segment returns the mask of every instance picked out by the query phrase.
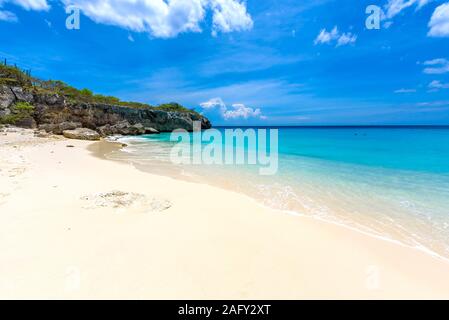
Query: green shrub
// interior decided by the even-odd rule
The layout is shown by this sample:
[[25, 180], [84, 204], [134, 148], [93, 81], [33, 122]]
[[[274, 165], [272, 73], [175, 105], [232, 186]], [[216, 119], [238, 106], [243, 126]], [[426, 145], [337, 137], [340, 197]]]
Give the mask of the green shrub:
[[26, 102], [19, 102], [14, 105], [14, 106], [10, 108], [11, 112], [9, 115], [6, 115], [2, 117], [0, 117], [0, 123], [5, 124], [9, 124], [13, 125], [22, 120], [31, 117], [35, 109], [32, 105]]
[[154, 108], [157, 110], [160, 110], [172, 112], [176, 112], [193, 114], [200, 115], [194, 110], [193, 110], [186, 108], [183, 106], [175, 102], [170, 102], [172, 103], [162, 104]]
[[88, 97], [93, 97], [93, 95], [92, 91], [86, 88], [83, 89], [78, 92], [83, 96]]
[[119, 105], [126, 107], [135, 108], [137, 109], [152, 108], [152, 106], [148, 104], [135, 102], [120, 102]]
[[19, 85], [27, 87], [31, 86], [32, 80], [31, 82], [31, 77], [26, 73], [18, 68], [14, 66], [11, 66], [0, 64], [0, 79], [2, 83], [8, 84], [13, 83], [11, 84]]
[[8, 114], [10, 115], [7, 115], [0, 117], [0, 124], [8, 124], [13, 125], [21, 119], [18, 115], [12, 114]]
[[33, 106], [27, 102], [17, 102], [13, 108], [13, 110], [14, 110], [25, 113], [30, 113], [34, 112], [34, 106]]

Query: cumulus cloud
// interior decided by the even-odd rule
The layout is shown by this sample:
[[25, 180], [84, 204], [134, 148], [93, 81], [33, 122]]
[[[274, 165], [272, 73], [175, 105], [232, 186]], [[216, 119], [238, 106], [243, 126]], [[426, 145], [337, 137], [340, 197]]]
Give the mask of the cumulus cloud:
[[205, 19], [208, 10], [212, 13], [212, 30], [213, 36], [220, 32], [225, 33], [252, 29], [253, 22], [246, 8], [246, 3], [241, 0], [130, 0], [62, 0], [66, 6], [72, 5], [77, 7], [94, 22], [118, 26], [136, 32], [146, 32], [155, 37], [166, 38], [174, 37], [181, 33], [188, 32], [202, 32], [201, 24]]
[[229, 119], [236, 119], [241, 118], [245, 119], [252, 118], [259, 118], [262, 116], [261, 111], [259, 108], [255, 109], [248, 107], [243, 104], [233, 104], [231, 110], [226, 110], [224, 114], [223, 115], [224, 119], [228, 120]]
[[218, 108], [221, 110], [226, 111], [226, 106], [222, 99], [220, 98], [213, 98], [209, 100], [209, 101], [201, 103], [200, 105], [203, 109], [208, 110]]
[[449, 37], [449, 2], [437, 7], [431, 17], [429, 24], [429, 29], [428, 36], [435, 37]]
[[213, 35], [216, 35], [217, 31], [226, 32], [250, 30], [253, 26], [253, 22], [250, 16], [247, 12], [245, 3], [233, 0], [215, 0], [211, 2], [211, 7], [213, 11]]
[[424, 73], [429, 74], [443, 74], [449, 72], [449, 60], [443, 58], [439, 58], [437, 59], [429, 60], [422, 63], [426, 66], [427, 66], [423, 71]]
[[12, 22], [16, 22], [18, 21], [17, 17], [14, 13], [4, 10], [6, 11], [0, 11], [0, 21]]
[[442, 89], [449, 89], [449, 83], [443, 83], [437, 80], [435, 80], [428, 84], [429, 89], [437, 90]]
[[233, 104], [229, 109], [226, 105], [221, 98], [213, 98], [206, 102], [200, 104], [204, 111], [218, 110], [222, 118], [226, 120], [237, 119], [243, 119], [256, 118], [264, 120], [268, 117], [264, 116], [259, 108], [255, 109], [239, 103]]
[[405, 9], [414, 6], [416, 6], [417, 11], [418, 10], [433, 0], [389, 0], [385, 6], [386, 12], [386, 18], [391, 19]]
[[336, 43], [336, 47], [341, 46], [349, 44], [353, 44], [355, 43], [357, 39], [357, 35], [353, 34], [349, 32], [347, 33], [340, 33], [337, 26], [335, 26], [332, 30], [328, 32], [326, 29], [322, 29], [317, 37], [314, 42], [315, 45], [320, 44], [327, 44]]

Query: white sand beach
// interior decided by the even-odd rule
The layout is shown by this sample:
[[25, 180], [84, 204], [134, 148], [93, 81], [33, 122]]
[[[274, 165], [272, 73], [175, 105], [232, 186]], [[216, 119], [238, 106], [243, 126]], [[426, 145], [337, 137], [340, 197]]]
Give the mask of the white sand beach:
[[90, 151], [109, 147], [106, 142], [91, 142], [53, 138], [36, 138], [31, 130], [8, 129], [0, 138], [0, 299], [313, 299], [336, 299], [449, 298], [449, 263], [420, 251], [368, 236], [352, 230], [310, 218], [293, 216], [261, 206], [249, 197], [210, 186], [144, 173], [127, 164], [101, 159]]

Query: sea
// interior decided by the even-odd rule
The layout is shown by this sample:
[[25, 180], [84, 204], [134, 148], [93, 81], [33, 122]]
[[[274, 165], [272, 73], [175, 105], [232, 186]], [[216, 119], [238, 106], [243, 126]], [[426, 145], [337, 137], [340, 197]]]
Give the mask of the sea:
[[[449, 127], [376, 126], [368, 127], [246, 127], [240, 130], [266, 131], [277, 130], [277, 148], [268, 148], [268, 155], [277, 154], [277, 171], [271, 175], [261, 175], [260, 164], [204, 164], [174, 163], [171, 155], [175, 147], [179, 146], [179, 140], [174, 141], [171, 133], [117, 138], [127, 147], [114, 151], [105, 156], [111, 159], [130, 162], [143, 171], [221, 187], [246, 194], [263, 205], [280, 210], [280, 214], [291, 214], [316, 218], [357, 230], [361, 232], [422, 250], [445, 259], [449, 258]], [[197, 152], [215, 144], [219, 147], [234, 142], [219, 141], [203, 141]], [[255, 147], [246, 142], [243, 146], [234, 146], [248, 152]], [[233, 127], [217, 127], [218, 132], [225, 136], [225, 131], [238, 129]], [[191, 143], [199, 132], [184, 134], [190, 136], [183, 143]]]

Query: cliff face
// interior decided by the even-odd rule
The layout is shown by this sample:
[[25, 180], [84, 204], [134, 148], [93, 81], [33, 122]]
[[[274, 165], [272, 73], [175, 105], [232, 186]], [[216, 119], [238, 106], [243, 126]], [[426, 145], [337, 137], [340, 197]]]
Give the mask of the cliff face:
[[102, 104], [75, 103], [67, 101], [64, 96], [56, 95], [46, 95], [27, 92], [20, 87], [3, 86], [0, 89], [0, 118], [11, 117], [18, 114], [14, 108], [17, 104], [23, 102], [32, 106], [32, 111], [15, 119], [17, 125], [34, 128], [38, 127], [47, 131], [59, 134], [63, 131], [82, 127], [92, 129], [98, 132], [103, 136], [114, 134], [130, 135], [160, 132], [170, 132], [176, 129], [184, 129], [192, 132], [193, 126], [193, 121], [201, 121], [203, 130], [212, 127], [208, 119], [200, 115], [193, 113], [160, 111], [150, 108], [134, 108]]

